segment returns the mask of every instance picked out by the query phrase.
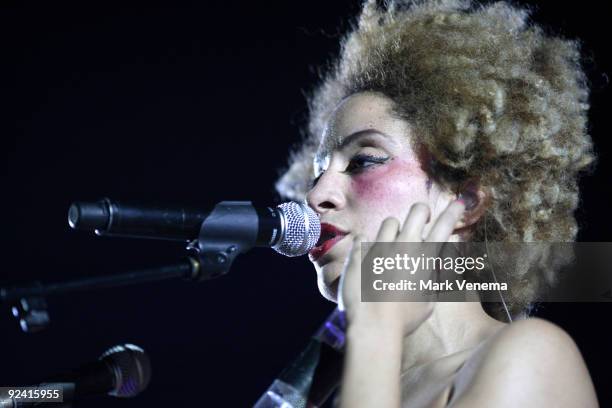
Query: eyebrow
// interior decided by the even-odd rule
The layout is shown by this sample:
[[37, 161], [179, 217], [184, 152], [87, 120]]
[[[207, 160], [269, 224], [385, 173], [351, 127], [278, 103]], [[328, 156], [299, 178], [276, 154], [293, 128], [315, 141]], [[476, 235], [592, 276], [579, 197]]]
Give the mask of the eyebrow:
[[392, 139], [388, 135], [374, 128], [369, 128], [357, 131], [345, 137], [340, 141], [328, 143], [323, 153], [327, 155], [330, 151], [337, 150], [341, 150], [352, 143], [353, 143], [359, 139], [374, 133], [389, 139]]
[[393, 139], [387, 134], [374, 128], [365, 128], [367, 129], [360, 130], [350, 134], [339, 141], [330, 141], [325, 144], [325, 148], [321, 151], [318, 152], [315, 156], [315, 162], [322, 161], [324, 157], [328, 155], [330, 151], [344, 149], [345, 147], [358, 140], [371, 134], [377, 134], [391, 140]]

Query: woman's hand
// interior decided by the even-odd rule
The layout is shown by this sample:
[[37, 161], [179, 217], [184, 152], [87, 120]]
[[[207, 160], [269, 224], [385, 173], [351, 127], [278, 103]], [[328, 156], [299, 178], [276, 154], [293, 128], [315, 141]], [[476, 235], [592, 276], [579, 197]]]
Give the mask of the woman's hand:
[[[346, 348], [340, 398], [340, 408], [401, 407], [401, 391], [400, 382], [403, 347], [403, 337], [410, 334], [432, 314], [434, 305], [432, 302], [361, 302], [361, 245], [362, 237], [356, 237], [351, 252], [346, 261], [339, 285], [339, 309], [345, 311], [348, 322]], [[438, 218], [424, 239], [424, 230], [430, 216], [428, 205], [422, 204], [414, 204], [401, 227], [399, 221], [393, 218], [387, 219], [382, 223], [375, 241], [392, 243], [409, 242], [425, 243], [420, 248], [416, 245], [414, 256], [418, 257], [424, 252], [434, 256], [438, 255], [441, 245], [429, 244], [447, 242], [464, 211], [465, 205], [460, 201], [453, 201]], [[368, 250], [368, 255], [372, 255], [371, 251], [378, 251], [382, 247], [375, 244]], [[391, 243], [383, 246], [388, 250]]]
[[[384, 331], [394, 331], [401, 332], [403, 336], [410, 334], [426, 320], [432, 314], [434, 306], [434, 302], [361, 302], [361, 263], [363, 258], [361, 252], [361, 243], [364, 237], [358, 236], [353, 241], [353, 247], [347, 259], [339, 284], [339, 309], [345, 311], [349, 326], [357, 325], [369, 330], [378, 328]], [[464, 212], [466, 206], [462, 200], [452, 201], [440, 215], [425, 237], [424, 233], [425, 227], [429, 220], [430, 210], [426, 204], [417, 203], [412, 206], [402, 227], [396, 218], [388, 218], [383, 221], [376, 237], [376, 242], [384, 242], [384, 248], [388, 254], [389, 243], [413, 242], [424, 243], [421, 247], [413, 246], [415, 252], [412, 256], [417, 257], [426, 252], [430, 256], [438, 256], [441, 245], [436, 246], [430, 243], [443, 243], [448, 241], [454, 229]], [[368, 255], [373, 255], [371, 251], [378, 251], [382, 249], [380, 245], [375, 244], [368, 250]], [[423, 272], [418, 271], [413, 277], [418, 275], [419, 279], [427, 279]]]

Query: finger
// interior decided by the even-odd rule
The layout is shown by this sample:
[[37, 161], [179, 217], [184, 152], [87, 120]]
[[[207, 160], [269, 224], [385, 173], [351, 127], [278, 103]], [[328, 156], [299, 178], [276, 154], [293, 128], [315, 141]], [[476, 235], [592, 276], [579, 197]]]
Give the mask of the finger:
[[375, 241], [378, 242], [395, 242], [400, 227], [400, 223], [395, 217], [390, 217], [385, 219], [382, 223]]
[[420, 243], [422, 240], [422, 235], [424, 226], [427, 222], [430, 216], [430, 211], [429, 206], [423, 203], [416, 203], [412, 205], [397, 239], [398, 241], [411, 242], [415, 241]]
[[465, 209], [465, 205], [461, 200], [457, 200], [450, 203], [446, 210], [438, 218], [435, 223], [426, 239], [427, 242], [446, 242], [450, 236], [457, 222], [459, 221], [463, 214]]
[[353, 238], [352, 245], [351, 249], [347, 257], [345, 262], [344, 269], [347, 270], [352, 267], [360, 264], [361, 260], [361, 244], [364, 238], [360, 235], [358, 235]]
[[358, 235], [353, 240], [351, 249], [347, 258], [346, 259], [344, 267], [340, 277], [338, 288], [338, 306], [339, 310], [344, 311], [346, 310], [344, 296], [345, 298], [345, 284], [348, 274], [352, 275], [358, 270], [360, 270], [361, 256], [361, 245], [362, 237]]

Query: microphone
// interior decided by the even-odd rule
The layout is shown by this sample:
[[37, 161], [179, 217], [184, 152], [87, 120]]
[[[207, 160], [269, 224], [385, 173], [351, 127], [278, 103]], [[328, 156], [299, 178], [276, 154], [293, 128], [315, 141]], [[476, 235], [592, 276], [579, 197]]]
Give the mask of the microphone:
[[[76, 400], [85, 396], [105, 394], [116, 397], [125, 398], [133, 397], [144, 391], [150, 382], [151, 372], [151, 367], [149, 358], [142, 348], [132, 344], [121, 344], [113, 347], [104, 352], [97, 361], [85, 364], [72, 371], [57, 375], [37, 386], [41, 389], [63, 389], [63, 403]], [[0, 398], [0, 407], [33, 406], [38, 406], [41, 402], [18, 401], [10, 398]]]
[[320, 223], [317, 214], [306, 204], [294, 202], [287, 202], [275, 207], [255, 208], [250, 202], [230, 201], [219, 203], [211, 212], [181, 207], [145, 206], [125, 204], [105, 198], [97, 202], [76, 202], [71, 204], [68, 213], [68, 222], [72, 229], [94, 231], [97, 235], [130, 237], [185, 241], [206, 238], [205, 225], [213, 226], [215, 235], [247, 241], [251, 246], [269, 247], [286, 256], [297, 256], [304, 255], [315, 246], [320, 236]]

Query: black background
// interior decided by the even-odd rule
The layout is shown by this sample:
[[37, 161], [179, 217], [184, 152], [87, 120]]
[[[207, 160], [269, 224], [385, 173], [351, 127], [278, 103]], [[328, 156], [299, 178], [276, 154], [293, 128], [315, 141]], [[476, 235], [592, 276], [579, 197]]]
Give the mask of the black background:
[[[273, 203], [277, 199], [272, 185], [285, 162], [287, 149], [299, 140], [298, 130], [305, 113], [303, 91], [311, 88], [316, 78], [313, 68], [321, 65], [338, 50], [338, 38], [360, 6], [356, 1], [313, 1], [301, 2], [146, 2], [36, 2], [3, 3], [0, 14], [5, 105], [4, 117], [12, 128], [4, 134], [2, 264], [0, 282], [50, 281], [114, 273], [173, 262], [184, 254], [183, 245], [163, 242], [102, 238], [69, 230], [65, 216], [71, 201], [110, 197], [118, 199], [198, 205], [207, 210], [220, 200], [243, 199]], [[238, 259], [228, 276], [201, 284], [174, 281], [48, 299], [53, 320], [48, 330], [37, 334], [22, 334], [7, 305], [0, 309], [0, 385], [24, 385], [97, 357], [105, 348], [128, 341], [144, 347], [151, 357], [154, 374], [149, 388], [134, 400], [95, 399], [83, 405], [93, 407], [196, 406], [250, 407], [281, 370], [304, 346], [308, 337], [335, 306], [319, 296], [314, 271], [306, 258], [288, 259], [267, 250], [254, 250]], [[591, 130], [601, 160], [596, 173], [582, 181], [583, 203], [578, 213], [581, 241], [610, 241], [609, 151], [606, 142], [609, 125], [607, 75], [610, 71], [607, 45], [610, 29], [603, 2], [587, 2], [580, 7], [555, 1], [521, 3], [536, 6], [534, 19], [571, 38], [578, 37], [584, 41], [585, 63], [593, 84]], [[537, 314], [558, 323], [574, 337], [589, 366], [602, 406], [612, 406], [608, 374], [612, 353], [610, 349], [610, 304], [548, 304]]]

